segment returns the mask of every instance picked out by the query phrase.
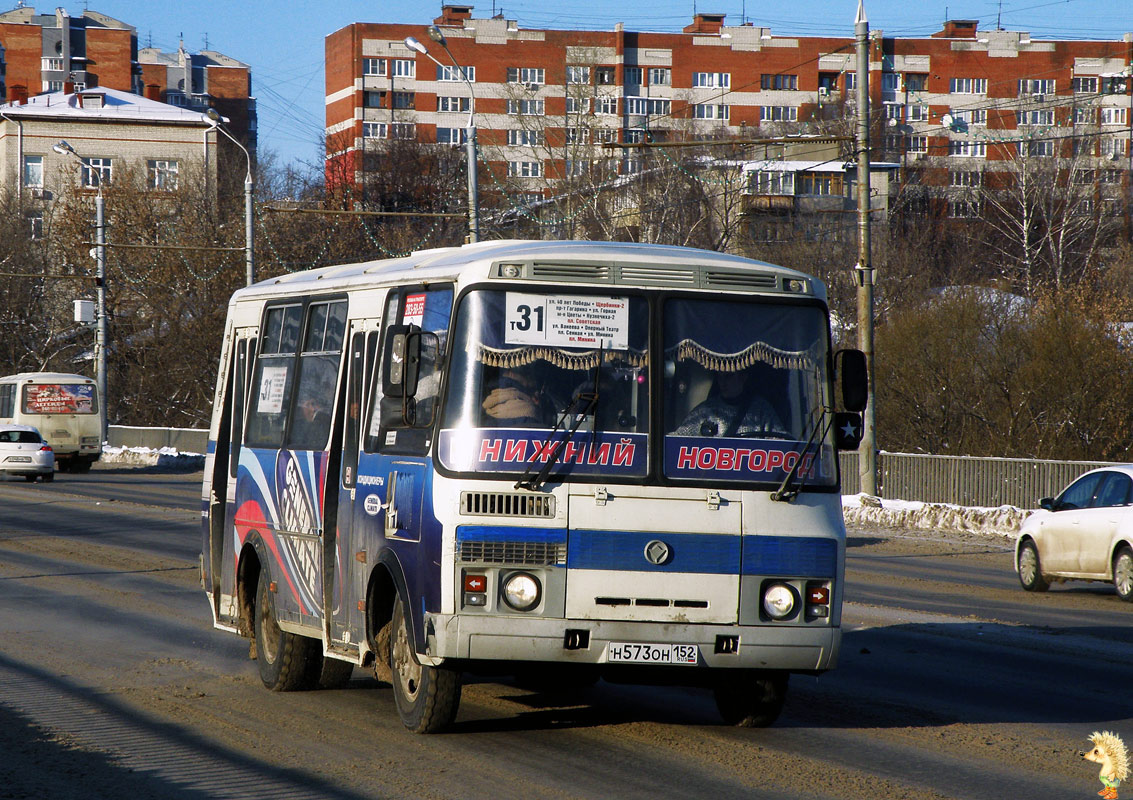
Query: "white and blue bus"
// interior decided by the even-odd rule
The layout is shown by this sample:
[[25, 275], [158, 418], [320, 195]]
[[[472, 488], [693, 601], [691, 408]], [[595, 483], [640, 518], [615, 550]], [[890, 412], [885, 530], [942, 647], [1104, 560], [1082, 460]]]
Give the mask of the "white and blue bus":
[[771, 724], [783, 705], [789, 673], [818, 674], [835, 666], [839, 652], [845, 545], [836, 450], [857, 446], [866, 394], [864, 360], [859, 350], [832, 352], [824, 285], [806, 274], [735, 256], [678, 247], [596, 242], [498, 241], [417, 252], [409, 257], [330, 267], [267, 280], [235, 292], [227, 316], [204, 479], [202, 579], [217, 627], [251, 638], [263, 683], [274, 691], [341, 685], [358, 664], [389, 678], [400, 719], [414, 732], [435, 732], [455, 720], [463, 674], [511, 674], [553, 685], [591, 681], [701, 686], [710, 689], [726, 722], [748, 726]]

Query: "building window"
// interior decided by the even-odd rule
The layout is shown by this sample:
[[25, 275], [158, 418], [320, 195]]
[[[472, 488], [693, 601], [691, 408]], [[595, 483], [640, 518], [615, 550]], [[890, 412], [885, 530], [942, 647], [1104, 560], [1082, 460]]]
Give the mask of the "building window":
[[475, 82], [475, 66], [459, 68], [455, 66], [449, 66], [437, 65], [437, 82], [463, 82], [467, 79], [468, 82]]
[[392, 73], [394, 77], [415, 78], [415, 68], [416, 64], [415, 60], [409, 59], [391, 59]]
[[25, 187], [42, 189], [44, 184], [44, 156], [40, 155], [29, 155], [24, 157], [23, 184]]
[[1101, 137], [1099, 140], [1100, 155], [1104, 157], [1119, 158], [1125, 155], [1126, 149], [1125, 140], [1111, 137]]
[[649, 85], [662, 85], [666, 86], [671, 85], [671, 68], [653, 67], [648, 69]]
[[978, 199], [968, 198], [958, 198], [949, 200], [948, 205], [948, 217], [955, 218], [972, 219], [980, 217], [980, 204]]
[[846, 91], [851, 92], [856, 90], [856, 72], [847, 72], [844, 74]]
[[954, 94], [971, 94], [986, 95], [987, 91], [987, 78], [952, 78], [950, 81], [950, 92]]
[[641, 159], [636, 157], [628, 156], [623, 160], [621, 167], [622, 174], [637, 174], [643, 171], [643, 164]]
[[1050, 140], [1035, 140], [1033, 141], [1023, 141], [1018, 143], [1018, 151], [1021, 156], [1048, 157], [1055, 155], [1055, 143]]
[[1098, 174], [1100, 182], [1106, 184], [1118, 184], [1122, 183], [1123, 170], [1100, 170]]
[[540, 177], [542, 174], [542, 163], [538, 161], [508, 161], [508, 173], [509, 177]]
[[982, 158], [986, 157], [986, 142], [982, 141], [968, 140], [949, 140], [949, 156], [964, 157], [973, 157]]
[[883, 104], [883, 114], [886, 120], [895, 120], [899, 122], [903, 120], [904, 107], [901, 103], [895, 102], [887, 102]]
[[589, 113], [591, 104], [591, 98], [577, 98], [568, 96], [566, 99], [565, 109], [567, 114], [582, 114]]
[[730, 88], [730, 73], [694, 72], [692, 76], [692, 86], [695, 88]]
[[594, 105], [595, 113], [607, 115], [617, 115], [617, 97], [611, 96], [601, 96], [594, 98]]
[[537, 85], [541, 85], [545, 84], [545, 72], [544, 68], [527, 68], [509, 67], [507, 71], [507, 82], [515, 84]]
[[590, 67], [586, 66], [568, 65], [566, 68], [566, 84], [589, 84], [590, 80]]
[[588, 144], [590, 141], [590, 129], [583, 127], [569, 127], [564, 130], [564, 142], [569, 145]]
[[587, 160], [567, 159], [565, 162], [565, 175], [568, 177], [578, 177], [583, 175], [589, 171], [589, 166], [590, 162]]
[[177, 160], [148, 160], [148, 168], [150, 188], [170, 191], [178, 189], [179, 164]]
[[973, 171], [952, 171], [949, 175], [951, 186], [956, 187], [970, 188], [979, 187], [983, 184], [981, 172]]
[[624, 68], [624, 84], [639, 86], [643, 83], [643, 71], [642, 67], [627, 67]]
[[34, 211], [28, 213], [25, 218], [27, 220], [29, 235], [32, 240], [42, 240], [44, 237], [44, 215], [42, 211]]
[[371, 139], [391, 139], [412, 140], [416, 138], [415, 123], [371, 123], [363, 122], [363, 137]]
[[900, 74], [890, 72], [888, 73], [882, 73], [882, 90], [887, 91], [896, 91], [899, 87]]
[[929, 119], [929, 108], [927, 105], [915, 104], [906, 105], [906, 121], [911, 122], [927, 122]]
[[748, 189], [750, 194], [767, 195], [794, 196], [795, 192], [795, 176], [794, 172], [778, 171], [751, 171], [748, 177]]
[[595, 143], [601, 144], [612, 143], [616, 141], [616, 136], [617, 132], [615, 129], [605, 128], [598, 128], [593, 130], [593, 139]]
[[467, 113], [471, 108], [471, 98], [467, 97], [449, 96], [437, 96], [437, 112], [463, 112]]
[[597, 67], [595, 70], [595, 85], [614, 85], [615, 81], [615, 69], [612, 67]]
[[1096, 94], [1098, 90], [1098, 79], [1095, 77], [1074, 77], [1072, 80], [1072, 89], [1075, 94]]
[[761, 89], [768, 90], [797, 90], [798, 86], [798, 76], [791, 74], [762, 74], [761, 79]]
[[44, 92], [59, 92], [63, 90], [63, 81], [57, 80], [45, 80], [42, 85]]
[[363, 137], [368, 139], [385, 138], [386, 132], [386, 123], [363, 122], [362, 127]]
[[1103, 76], [1101, 82], [1101, 93], [1109, 95], [1112, 94], [1123, 94], [1126, 92], [1127, 80], [1124, 76]]
[[466, 143], [466, 130], [462, 128], [438, 127], [436, 131], [438, 143], [456, 145]]
[[165, 101], [167, 104], [179, 107], [185, 107], [188, 105], [188, 101], [186, 97], [183, 93], [176, 91], [166, 91]]
[[508, 99], [507, 104], [507, 113], [510, 115], [544, 115], [545, 100], [541, 99]]
[[1019, 89], [1018, 93], [1020, 97], [1029, 96], [1043, 96], [1049, 94], [1054, 94], [1056, 90], [1056, 80], [1052, 79], [1021, 79], [1018, 83]]
[[958, 110], [952, 109], [950, 113], [955, 123], [960, 123], [961, 127], [973, 125], [986, 125], [987, 121], [987, 109], [972, 109]]
[[1075, 107], [1073, 117], [1075, 125], [1093, 125], [1096, 121], [1096, 109], [1091, 108]]
[[392, 107], [395, 109], [415, 109], [415, 93], [411, 92], [392, 92]]
[[909, 136], [906, 140], [906, 148], [909, 153], [928, 154], [928, 137], [921, 135], [919, 136]]
[[383, 91], [366, 91], [363, 98], [365, 106], [372, 108], [385, 108], [387, 92]]
[[386, 59], [374, 58], [363, 58], [363, 76], [387, 76], [387, 63]]
[[637, 97], [625, 97], [626, 113], [632, 115], [644, 116], [651, 115], [669, 115], [671, 108], [671, 101], [667, 99], [661, 99]]
[[798, 107], [789, 106], [761, 106], [761, 122], [797, 122]]
[[543, 130], [532, 130], [512, 129], [508, 131], [508, 144], [512, 146], [532, 146], [543, 145], [545, 142], [545, 136]]
[[110, 158], [95, 158], [83, 158], [82, 179], [82, 186], [92, 188], [97, 188], [101, 185], [110, 185], [112, 178], [112, 164]]
[[840, 196], [843, 191], [843, 177], [841, 173], [804, 173], [799, 176], [799, 194], [817, 196]]
[[1017, 126], [1021, 127], [1026, 126], [1045, 126], [1049, 127], [1054, 125], [1054, 113], [1053, 109], [1028, 110], [1030, 111], [1021, 110], [1016, 112], [1017, 120]]
[[725, 104], [696, 104], [693, 106], [694, 118], [699, 119], [704, 119], [729, 120], [729, 106]]
[[905, 90], [909, 92], [926, 92], [928, 74], [922, 73], [906, 73], [904, 77]]
[[623, 142], [627, 144], [639, 144], [644, 142], [645, 138], [645, 131], [639, 128], [628, 128], [624, 132]]
[[64, 60], [61, 58], [42, 58], [42, 70], [49, 71], [62, 71], [64, 68]]
[[1126, 125], [1128, 117], [1127, 115], [1128, 109], [1124, 108], [1106, 107], [1099, 109], [1101, 122], [1102, 125]]

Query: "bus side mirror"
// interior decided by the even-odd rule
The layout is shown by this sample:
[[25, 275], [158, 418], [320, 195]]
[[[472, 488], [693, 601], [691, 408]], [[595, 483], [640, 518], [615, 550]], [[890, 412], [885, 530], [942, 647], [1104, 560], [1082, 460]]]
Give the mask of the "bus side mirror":
[[847, 411], [859, 413], [865, 410], [868, 402], [868, 372], [865, 356], [862, 351], [854, 349], [845, 349], [837, 352], [835, 356], [836, 369], [842, 393], [842, 404]]
[[411, 397], [416, 394], [420, 362], [420, 327], [413, 325], [391, 325], [388, 330], [383, 361], [383, 394], [388, 397]]

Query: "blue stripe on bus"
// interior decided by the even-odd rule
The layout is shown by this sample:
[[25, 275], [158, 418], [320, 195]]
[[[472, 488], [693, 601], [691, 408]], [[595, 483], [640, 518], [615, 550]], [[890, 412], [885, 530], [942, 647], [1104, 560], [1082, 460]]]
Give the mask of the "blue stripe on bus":
[[835, 577], [837, 558], [837, 543], [832, 539], [783, 536], [747, 536], [743, 538], [742, 572], [746, 575], [829, 578]]
[[216, 448], [216, 440], [209, 439], [206, 446], [206, 454], [209, 455], [215, 454]]
[[[736, 535], [701, 534], [571, 529], [569, 537], [567, 567], [578, 569], [717, 574], [738, 574], [740, 565], [740, 537]], [[664, 542], [670, 549], [670, 558], [664, 563], [656, 566], [645, 558], [645, 548], [653, 540]]]
[[465, 526], [457, 526], [456, 533], [457, 542], [531, 542], [561, 544], [567, 542], [567, 531], [563, 529], [551, 529], [510, 526]]

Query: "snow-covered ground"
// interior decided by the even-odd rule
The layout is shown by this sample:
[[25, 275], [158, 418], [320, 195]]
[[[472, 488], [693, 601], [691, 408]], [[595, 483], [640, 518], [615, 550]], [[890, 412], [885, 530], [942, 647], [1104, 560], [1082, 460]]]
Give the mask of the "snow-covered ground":
[[[862, 494], [842, 496], [844, 515], [847, 525], [861, 527], [881, 527], [930, 530], [949, 530], [1014, 537], [1022, 523], [1032, 512], [1007, 505], [991, 508], [885, 499]], [[183, 453], [171, 448], [154, 449], [146, 448], [104, 447], [102, 463], [163, 468], [180, 471], [203, 468], [204, 455], [194, 453]]]

